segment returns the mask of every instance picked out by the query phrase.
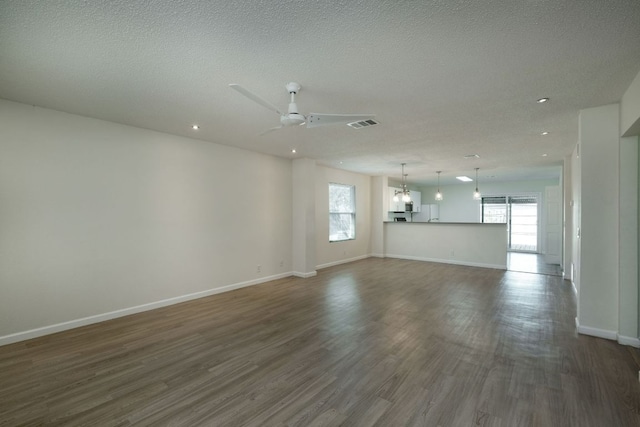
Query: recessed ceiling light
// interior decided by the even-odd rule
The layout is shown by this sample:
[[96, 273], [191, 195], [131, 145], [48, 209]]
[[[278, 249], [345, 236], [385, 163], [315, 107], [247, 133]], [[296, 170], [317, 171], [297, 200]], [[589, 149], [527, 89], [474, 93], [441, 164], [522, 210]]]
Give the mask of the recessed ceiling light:
[[192, 124], [192, 129], [195, 130], [199, 130], [200, 126], [199, 128], [199, 125], [195, 124], [193, 126]]
[[466, 182], [470, 182], [474, 180], [466, 176], [457, 176], [456, 178], [461, 181]]
[[477, 154], [469, 154], [464, 156], [465, 159], [474, 159], [479, 158], [481, 157]]
[[543, 97], [545, 98], [541, 98], [537, 100], [537, 103], [544, 103], [550, 100], [549, 99], [548, 97]]
[[541, 155], [543, 156], [541, 157], [545, 157], [549, 156], [545, 153]]
[[545, 131], [540, 134], [543, 136], [549, 135], [549, 132], [547, 131]]
[[291, 152], [292, 153], [296, 153], [296, 149], [292, 149]]

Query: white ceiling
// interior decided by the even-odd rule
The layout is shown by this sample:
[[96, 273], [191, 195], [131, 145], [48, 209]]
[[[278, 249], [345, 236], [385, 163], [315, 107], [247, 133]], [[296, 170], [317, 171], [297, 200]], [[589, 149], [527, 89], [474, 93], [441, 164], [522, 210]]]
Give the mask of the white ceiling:
[[[288, 158], [310, 156], [322, 164], [367, 174], [399, 177], [403, 161], [411, 184], [435, 183], [435, 170], [442, 170], [442, 185], [455, 183], [455, 175], [472, 175], [479, 166], [481, 179], [531, 179], [558, 176], [562, 159], [570, 153], [578, 138], [578, 109], [617, 102], [640, 69], [640, 0], [540, 0], [436, 1], [330, 0], [152, 1], [111, 0], [0, 1], [0, 98], [209, 141]], [[303, 85], [296, 102], [303, 113], [375, 113], [380, 126], [355, 130], [345, 126], [311, 128], [293, 127], [260, 135], [265, 130], [279, 124], [278, 116], [227, 87], [237, 82], [285, 110], [289, 99], [284, 84], [293, 80]], [[480, 154], [479, 160], [464, 160], [466, 154]], [[541, 97], [552, 98], [545, 104], [535, 103]], [[195, 122], [202, 127], [196, 132], [189, 127]]]

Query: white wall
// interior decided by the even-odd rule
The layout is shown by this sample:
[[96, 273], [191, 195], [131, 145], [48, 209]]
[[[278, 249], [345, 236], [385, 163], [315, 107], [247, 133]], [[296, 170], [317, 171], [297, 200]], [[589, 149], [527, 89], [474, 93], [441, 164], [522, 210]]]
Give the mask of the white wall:
[[[619, 295], [620, 301], [619, 320], [620, 334], [623, 342], [640, 347], [640, 339], [632, 339], [640, 336], [640, 294], [638, 274], [640, 259], [638, 230], [640, 226], [638, 222], [638, 204], [640, 185], [639, 177], [640, 161], [638, 146], [640, 131], [640, 72], [633, 81], [622, 97], [620, 104], [620, 133], [623, 137], [620, 141], [620, 269], [620, 288]], [[630, 302], [635, 294], [636, 306]], [[635, 227], [633, 224], [635, 216]]]
[[624, 344], [640, 346], [638, 338], [638, 166], [638, 137], [620, 137], [627, 125], [636, 121], [630, 118], [640, 119], [640, 110], [632, 110], [634, 114], [624, 114], [625, 105], [633, 107], [639, 104], [634, 98], [640, 95], [633, 85], [625, 95], [626, 103], [610, 105], [582, 110], [579, 123], [579, 142], [571, 159], [574, 229], [572, 259], [576, 270], [574, 280], [578, 293], [578, 332], [617, 340]]
[[[442, 222], [480, 222], [481, 218], [480, 201], [473, 200], [472, 196], [475, 188], [475, 182], [465, 184], [442, 186], [439, 187], [444, 197], [443, 201], [437, 202], [433, 199], [438, 187], [421, 187], [422, 199], [422, 204], [439, 203], [439, 220]], [[530, 181], [498, 182], [490, 182], [484, 183], [480, 182], [479, 189], [483, 195], [497, 195], [531, 193], [533, 192], [540, 193], [544, 199], [545, 186], [550, 186], [559, 185], [559, 180], [534, 180]]]
[[619, 238], [619, 104], [605, 106], [581, 110], [579, 119], [580, 133], [581, 194], [580, 217], [581, 233], [579, 241], [580, 249], [580, 276], [578, 320], [581, 331], [615, 339], [618, 330]]
[[[322, 268], [352, 260], [368, 257], [371, 253], [371, 177], [318, 165], [316, 169], [316, 256], [316, 263], [318, 268]], [[355, 239], [338, 242], [329, 242], [329, 210], [328, 187], [329, 183], [334, 183], [354, 185], [356, 192], [356, 222]]]
[[573, 216], [573, 197], [572, 190], [573, 186], [572, 181], [572, 155], [565, 157], [563, 171], [563, 195], [564, 199], [563, 220], [563, 259], [564, 263], [563, 268], [565, 279], [570, 280], [572, 272], [572, 260], [574, 231]]
[[384, 176], [376, 176], [371, 178], [371, 256], [384, 257], [384, 232], [383, 223], [387, 220], [388, 216], [387, 208], [389, 204], [388, 177]]
[[[571, 198], [572, 231], [571, 235], [572, 247], [571, 258], [572, 268], [569, 275], [572, 281], [574, 287], [578, 295], [580, 294], [580, 247], [581, 225], [581, 178], [580, 149], [580, 144], [577, 144], [572, 153], [571, 158], [571, 181], [572, 185]], [[577, 303], [577, 310], [580, 311], [580, 301], [578, 298]]]
[[0, 338], [39, 328], [179, 297], [269, 278], [291, 272], [292, 170], [290, 161], [206, 142], [111, 123], [0, 100]]
[[311, 277], [316, 275], [316, 199], [315, 195], [316, 189], [316, 160], [305, 158], [300, 158], [293, 161], [292, 181], [293, 189], [293, 229], [292, 233], [293, 263], [293, 274], [300, 277]]
[[638, 295], [638, 151], [638, 137], [627, 137], [620, 140], [620, 190], [619, 205], [620, 213], [619, 236], [619, 278], [620, 282], [619, 291], [619, 334], [624, 337], [638, 337], [637, 307]]
[[480, 201], [473, 200], [472, 196], [475, 188], [475, 184], [471, 186], [467, 185], [450, 185], [446, 186], [440, 185], [440, 189], [444, 197], [443, 201], [435, 201], [435, 194], [438, 187], [421, 187], [422, 199], [422, 204], [437, 204], [439, 207], [439, 220], [442, 222], [480, 222]]
[[463, 224], [441, 223], [390, 223], [384, 223], [385, 233], [385, 255], [389, 257], [456, 264], [492, 268], [506, 269], [507, 239], [506, 224], [479, 224], [467, 223]]
[[638, 74], [626, 91], [621, 100], [621, 117], [620, 124], [621, 130], [620, 134], [623, 136], [636, 136], [640, 134], [640, 72]]

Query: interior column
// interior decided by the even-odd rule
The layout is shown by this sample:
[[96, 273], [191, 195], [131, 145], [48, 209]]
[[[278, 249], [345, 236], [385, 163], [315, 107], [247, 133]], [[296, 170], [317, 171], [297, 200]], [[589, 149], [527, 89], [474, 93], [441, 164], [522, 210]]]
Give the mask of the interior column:
[[293, 228], [292, 233], [293, 263], [293, 275], [301, 277], [311, 277], [316, 275], [316, 264], [315, 199], [315, 182], [316, 164], [315, 160], [304, 158], [293, 160], [292, 174], [293, 206]]
[[389, 198], [388, 189], [388, 176], [376, 176], [372, 177], [371, 186], [371, 252], [372, 256], [384, 258], [384, 222], [388, 213]]

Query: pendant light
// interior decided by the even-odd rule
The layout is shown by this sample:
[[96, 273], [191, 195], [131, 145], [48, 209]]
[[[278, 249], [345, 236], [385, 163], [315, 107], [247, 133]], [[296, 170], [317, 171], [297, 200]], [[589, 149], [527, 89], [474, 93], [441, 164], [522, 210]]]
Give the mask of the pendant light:
[[406, 203], [407, 203], [411, 201], [410, 194], [407, 188], [406, 179], [407, 174], [404, 173], [404, 168], [406, 164], [407, 163], [402, 163], [402, 176], [403, 174], [402, 181], [402, 201]]
[[476, 186], [475, 190], [473, 194], [473, 199], [476, 200], [481, 200], [481, 194], [478, 189], [478, 169], [480, 168], [475, 168], [476, 176]]
[[407, 163], [402, 163], [402, 188], [400, 191], [396, 191], [393, 198], [393, 201], [396, 202], [400, 201], [400, 197], [401, 197], [403, 202], [407, 203], [411, 201], [409, 189], [408, 191], [406, 183], [406, 178], [407, 174], [404, 173], [404, 167]]
[[435, 200], [437, 201], [441, 201], [443, 200], [443, 196], [440, 190], [439, 185], [440, 179], [440, 175], [441, 171], [437, 171], [436, 173], [438, 174], [438, 187], [437, 192], [435, 195]]
[[406, 203], [410, 202], [411, 201], [410, 194], [409, 190], [407, 189], [406, 180], [406, 176], [408, 175], [403, 173], [403, 184], [402, 201]]

